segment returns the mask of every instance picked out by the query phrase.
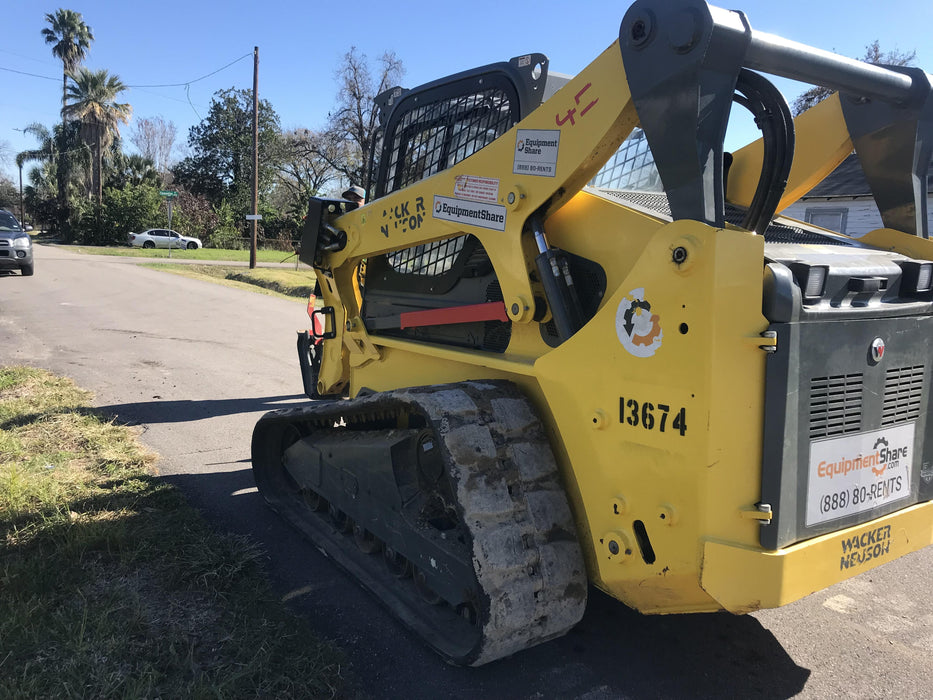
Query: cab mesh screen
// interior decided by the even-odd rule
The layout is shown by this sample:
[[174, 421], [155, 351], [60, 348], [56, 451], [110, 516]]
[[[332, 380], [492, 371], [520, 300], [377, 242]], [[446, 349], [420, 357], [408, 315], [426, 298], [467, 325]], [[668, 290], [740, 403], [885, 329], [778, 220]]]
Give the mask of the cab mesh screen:
[[496, 87], [474, 93], [436, 101], [412, 109], [403, 116], [392, 134], [386, 134], [385, 138], [390, 139], [391, 147], [383, 156], [388, 158], [388, 175], [386, 179], [386, 193], [402, 188], [450, 167], [478, 151], [506, 132], [513, 124], [511, 103], [506, 92]]
[[[391, 148], [383, 152], [383, 157], [388, 158], [386, 193], [400, 189], [453, 166], [486, 146], [510, 129], [514, 123], [512, 101], [506, 91], [494, 87], [469, 94], [437, 100], [414, 108], [404, 114], [390, 134], [382, 136], [391, 143]], [[401, 250], [387, 255], [387, 262], [398, 273], [425, 276], [436, 276], [449, 271], [463, 247], [465, 237], [461, 236]]]
[[453, 238], [416, 246], [390, 253], [386, 256], [388, 264], [398, 273], [431, 276], [438, 276], [451, 270], [458, 255], [463, 247], [466, 236], [460, 236]]

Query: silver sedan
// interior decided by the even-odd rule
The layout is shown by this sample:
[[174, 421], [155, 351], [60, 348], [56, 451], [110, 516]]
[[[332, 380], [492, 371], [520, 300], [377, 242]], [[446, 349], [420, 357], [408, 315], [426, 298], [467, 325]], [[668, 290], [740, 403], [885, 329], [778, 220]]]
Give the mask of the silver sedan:
[[201, 239], [183, 236], [174, 231], [166, 229], [150, 229], [140, 233], [129, 232], [128, 237], [128, 245], [145, 248], [185, 248], [190, 250], [202, 248]]

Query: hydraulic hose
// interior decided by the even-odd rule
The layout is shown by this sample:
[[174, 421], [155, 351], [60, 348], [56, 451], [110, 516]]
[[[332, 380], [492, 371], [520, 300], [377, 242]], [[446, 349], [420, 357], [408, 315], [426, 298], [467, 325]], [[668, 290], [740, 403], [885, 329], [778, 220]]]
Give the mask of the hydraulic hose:
[[764, 77], [743, 67], [739, 74], [733, 100], [751, 112], [758, 127], [762, 132], [763, 146], [762, 170], [754, 196], [742, 224], [743, 228], [763, 235], [775, 214], [777, 206], [785, 190], [794, 155], [795, 137], [793, 121], [788, 105], [782, 94]]

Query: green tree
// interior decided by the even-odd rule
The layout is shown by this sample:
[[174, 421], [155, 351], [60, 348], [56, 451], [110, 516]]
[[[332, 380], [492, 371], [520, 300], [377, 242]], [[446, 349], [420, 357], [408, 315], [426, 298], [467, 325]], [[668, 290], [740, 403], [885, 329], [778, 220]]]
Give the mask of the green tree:
[[[250, 208], [252, 187], [252, 91], [231, 89], [215, 93], [207, 116], [189, 131], [188, 144], [193, 154], [177, 164], [172, 171], [176, 183], [182, 185], [191, 193], [204, 196], [216, 207], [226, 200], [236, 211], [245, 213]], [[258, 112], [259, 158], [258, 180], [260, 197], [266, 196], [272, 186], [280, 157], [280, 132], [279, 119], [268, 100], [260, 100]]]
[[80, 121], [82, 137], [89, 146], [92, 153], [92, 188], [96, 196], [96, 202], [101, 205], [103, 197], [103, 185], [102, 166], [104, 151], [110, 147], [115, 136], [119, 136], [119, 123], [128, 123], [132, 112], [130, 104], [116, 102], [119, 94], [127, 89], [118, 76], [110, 75], [106, 70], [92, 71], [82, 67], [72, 74], [73, 84], [68, 86], [67, 94], [69, 102], [63, 109], [63, 116]]
[[[866, 51], [860, 60], [875, 65], [905, 66], [912, 65], [916, 57], [916, 51], [902, 52], [896, 49], [888, 52], [882, 51], [878, 39], [866, 46]], [[822, 86], [813, 86], [795, 99], [792, 106], [794, 117], [826, 99], [836, 91]]]
[[167, 216], [163, 200], [159, 195], [159, 184], [144, 183], [142, 184], [128, 184], [122, 188], [107, 188], [104, 201], [106, 230], [114, 238], [113, 242], [125, 243], [127, 233], [131, 231], [137, 232], [167, 224]]
[[[84, 22], [81, 13], [61, 8], [54, 13], [46, 14], [45, 18], [50, 26], [42, 29], [41, 33], [46, 43], [51, 45], [53, 55], [61, 61], [63, 65], [62, 111], [65, 109], [69, 75], [83, 62], [94, 38], [91, 28]], [[56, 174], [58, 179], [58, 224], [66, 239], [70, 238], [69, 226], [70, 214], [67, 185], [70, 173], [69, 164], [63, 155], [57, 166]]]
[[4, 174], [0, 173], [0, 208], [15, 211], [16, 215], [20, 218], [20, 202], [18, 189], [15, 183], [8, 177]]
[[[218, 215], [207, 199], [202, 195], [195, 195], [183, 189], [179, 189], [179, 193], [173, 207], [173, 228], [185, 235], [200, 238], [206, 247], [213, 242], [214, 233], [218, 226]], [[233, 237], [237, 235], [234, 230]]]
[[158, 187], [161, 185], [161, 177], [154, 163], [150, 158], [137, 154], [126, 155], [114, 147], [112, 155], [113, 166], [106, 182], [106, 187], [122, 188], [128, 185], [137, 185], [146, 184]]
[[140, 232], [149, 228], [162, 227], [166, 225], [166, 215], [157, 185], [147, 184], [128, 184], [122, 188], [106, 188], [102, 205], [86, 201], [81, 202], [79, 208], [83, 211], [77, 227], [79, 242], [88, 245], [109, 245], [126, 243], [127, 234], [132, 231]]
[[[30, 188], [23, 188], [28, 207], [35, 212], [42, 211], [42, 220], [47, 223], [56, 222], [60, 223], [60, 187], [65, 187], [65, 200], [69, 199], [76, 189], [84, 186], [84, 174], [90, 162], [89, 151], [80, 138], [80, 123], [57, 123], [51, 130], [40, 123], [31, 123], [23, 131], [36, 139], [37, 147], [18, 153], [15, 160], [18, 167], [31, 162], [39, 165], [29, 172]], [[68, 176], [64, 178], [59, 177], [61, 166], [67, 170]]]

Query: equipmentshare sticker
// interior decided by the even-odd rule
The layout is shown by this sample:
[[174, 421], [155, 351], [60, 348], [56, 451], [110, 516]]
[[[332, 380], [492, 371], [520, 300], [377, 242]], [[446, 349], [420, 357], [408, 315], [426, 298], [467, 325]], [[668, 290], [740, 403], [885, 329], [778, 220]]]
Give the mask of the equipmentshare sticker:
[[915, 424], [910, 423], [894, 427], [837, 438], [812, 442], [810, 448], [808, 487], [806, 507], [806, 525], [809, 526], [863, 512], [906, 498], [910, 495], [914, 446]]
[[518, 129], [516, 135], [516, 142], [513, 169], [513, 174], [519, 174], [551, 177], [555, 177], [559, 151], [560, 130], [538, 130]]
[[433, 218], [501, 231], [505, 231], [506, 217], [506, 207], [487, 203], [476, 202], [435, 195], [432, 214]]

